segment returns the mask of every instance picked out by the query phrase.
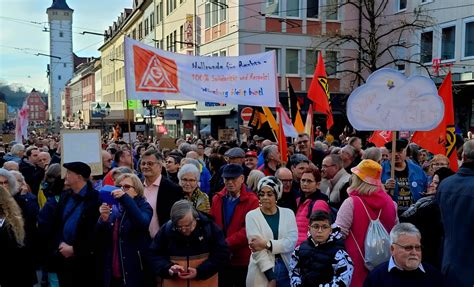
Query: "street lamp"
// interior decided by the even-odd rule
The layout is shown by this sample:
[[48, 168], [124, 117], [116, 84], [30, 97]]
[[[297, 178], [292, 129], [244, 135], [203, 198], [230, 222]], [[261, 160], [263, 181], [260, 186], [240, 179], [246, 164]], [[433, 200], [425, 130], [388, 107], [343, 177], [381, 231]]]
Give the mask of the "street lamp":
[[102, 124], [102, 130], [105, 136], [106, 129], [105, 131], [105, 122], [104, 118], [109, 115], [110, 115], [111, 105], [107, 102], [105, 106], [106, 107], [102, 107], [99, 102], [98, 102], [96, 106], [94, 108], [95, 113], [99, 114]]
[[[165, 102], [160, 100], [153, 101], [149, 100], [142, 100], [142, 106], [148, 110], [149, 112], [150, 123], [150, 127], [146, 128], [146, 135], [148, 138], [149, 134], [153, 140], [153, 128], [154, 130], [153, 121], [153, 117], [156, 117], [157, 113], [157, 110], [161, 107], [162, 107]], [[145, 125], [147, 126], [146, 119], [144, 115], [145, 121]], [[151, 129], [151, 134], [150, 132]]]

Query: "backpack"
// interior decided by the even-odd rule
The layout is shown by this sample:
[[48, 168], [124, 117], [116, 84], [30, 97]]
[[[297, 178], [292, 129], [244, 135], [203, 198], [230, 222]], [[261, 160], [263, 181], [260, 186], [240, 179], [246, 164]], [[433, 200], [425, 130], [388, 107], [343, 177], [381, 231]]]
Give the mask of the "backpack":
[[352, 231], [350, 232], [358, 249], [360, 254], [363, 258], [365, 267], [370, 271], [380, 264], [388, 261], [391, 255], [390, 252], [390, 237], [384, 226], [382, 224], [379, 219], [382, 211], [381, 209], [378, 216], [375, 220], [372, 220], [363, 201], [358, 197], [357, 197], [361, 202], [365, 210], [370, 221], [366, 234], [365, 238], [364, 245], [365, 254], [363, 254], [356, 240]]

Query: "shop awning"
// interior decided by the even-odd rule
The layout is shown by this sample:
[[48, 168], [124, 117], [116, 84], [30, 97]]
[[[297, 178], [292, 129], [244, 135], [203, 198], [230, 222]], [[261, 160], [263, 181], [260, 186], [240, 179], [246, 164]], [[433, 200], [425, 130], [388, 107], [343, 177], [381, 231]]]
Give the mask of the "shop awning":
[[226, 109], [205, 110], [202, 110], [194, 111], [194, 115], [199, 117], [206, 116], [212, 116], [229, 115], [235, 109], [233, 108], [228, 108]]

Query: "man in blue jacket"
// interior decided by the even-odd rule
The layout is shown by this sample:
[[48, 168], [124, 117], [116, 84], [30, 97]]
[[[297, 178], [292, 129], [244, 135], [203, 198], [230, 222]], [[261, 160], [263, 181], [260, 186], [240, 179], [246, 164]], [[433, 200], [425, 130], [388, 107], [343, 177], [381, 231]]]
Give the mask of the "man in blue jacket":
[[474, 282], [474, 256], [472, 256], [472, 245], [474, 233], [474, 139], [463, 144], [463, 163], [457, 173], [447, 178], [439, 185], [436, 197], [439, 204], [445, 234], [444, 243], [444, 250], [442, 262], [442, 271], [446, 277], [449, 286], [473, 286]]
[[[422, 197], [422, 193], [426, 191], [428, 181], [427, 176], [421, 168], [412, 161], [406, 158], [406, 149], [408, 142], [402, 139], [396, 140], [395, 160], [394, 164], [395, 170], [395, 178], [391, 179], [391, 154], [389, 159], [381, 164], [383, 169], [381, 179], [386, 189], [392, 197], [393, 200], [397, 203], [399, 214], [403, 212]], [[392, 150], [391, 141], [384, 146], [389, 150], [390, 154]]]

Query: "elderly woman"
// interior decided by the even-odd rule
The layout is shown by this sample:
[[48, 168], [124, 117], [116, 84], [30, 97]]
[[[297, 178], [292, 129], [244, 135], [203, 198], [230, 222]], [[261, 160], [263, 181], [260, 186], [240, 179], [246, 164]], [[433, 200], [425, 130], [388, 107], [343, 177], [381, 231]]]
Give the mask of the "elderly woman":
[[182, 188], [185, 199], [189, 200], [193, 205], [196, 209], [202, 212], [209, 213], [210, 208], [210, 204], [209, 199], [207, 195], [201, 191], [198, 185], [200, 177], [200, 173], [198, 169], [195, 165], [191, 164], [186, 164], [181, 167], [178, 173], [179, 184]]
[[350, 286], [357, 287], [362, 286], [367, 275], [368, 271], [365, 265], [363, 252], [365, 239], [370, 221], [378, 218], [388, 233], [398, 221], [396, 204], [385, 191], [382, 186], [381, 180], [382, 168], [378, 163], [372, 160], [363, 160], [357, 166], [352, 168], [351, 184], [348, 190], [349, 197], [342, 204], [338, 212], [336, 220], [336, 225], [340, 227], [344, 238], [346, 238], [345, 245], [347, 252], [352, 259], [354, 264], [354, 271], [352, 280]]
[[450, 166], [450, 162], [449, 158], [442, 154], [437, 154], [435, 155], [434, 155], [429, 164], [429, 168], [428, 175], [433, 176], [438, 169], [443, 168], [449, 168]]
[[118, 205], [110, 206], [104, 203], [99, 207], [100, 215], [98, 223], [99, 238], [104, 242], [104, 251], [103, 264], [99, 265], [104, 267], [103, 274], [103, 286], [145, 286], [144, 257], [151, 240], [148, 229], [152, 217], [153, 211], [151, 207], [144, 197], [144, 188], [139, 178], [135, 175], [131, 173], [126, 173], [119, 176], [116, 181], [117, 190], [112, 191], [112, 196], [118, 201]]
[[261, 171], [255, 169], [250, 172], [246, 182], [247, 186], [250, 190], [256, 194], [258, 193], [258, 185], [259, 181], [266, 175]]
[[221, 229], [208, 217], [205, 214], [197, 212], [192, 203], [187, 200], [182, 200], [175, 202], [171, 209], [171, 220], [166, 223], [162, 226], [151, 244], [149, 252], [149, 256], [155, 275], [163, 279], [163, 286], [202, 286], [217, 287], [218, 278], [217, 273], [227, 266], [230, 260], [230, 252]]
[[328, 197], [319, 190], [319, 186], [321, 181], [321, 175], [318, 169], [314, 166], [309, 166], [303, 173], [300, 181], [301, 189], [301, 197], [297, 201], [297, 206], [296, 219], [298, 230], [298, 240], [296, 246], [299, 246], [308, 236], [308, 225], [311, 214], [317, 210], [322, 210], [330, 213], [330, 208], [328, 204]]
[[295, 217], [293, 211], [287, 208], [277, 207], [277, 200], [281, 198], [283, 191], [283, 186], [280, 180], [273, 176], [268, 176], [261, 179], [258, 183], [258, 195], [260, 202], [260, 207], [249, 212], [246, 216], [246, 230], [250, 248], [252, 252], [250, 259], [246, 281], [246, 286], [290, 286], [290, 282], [288, 273], [291, 256], [297, 240], [298, 234]]

